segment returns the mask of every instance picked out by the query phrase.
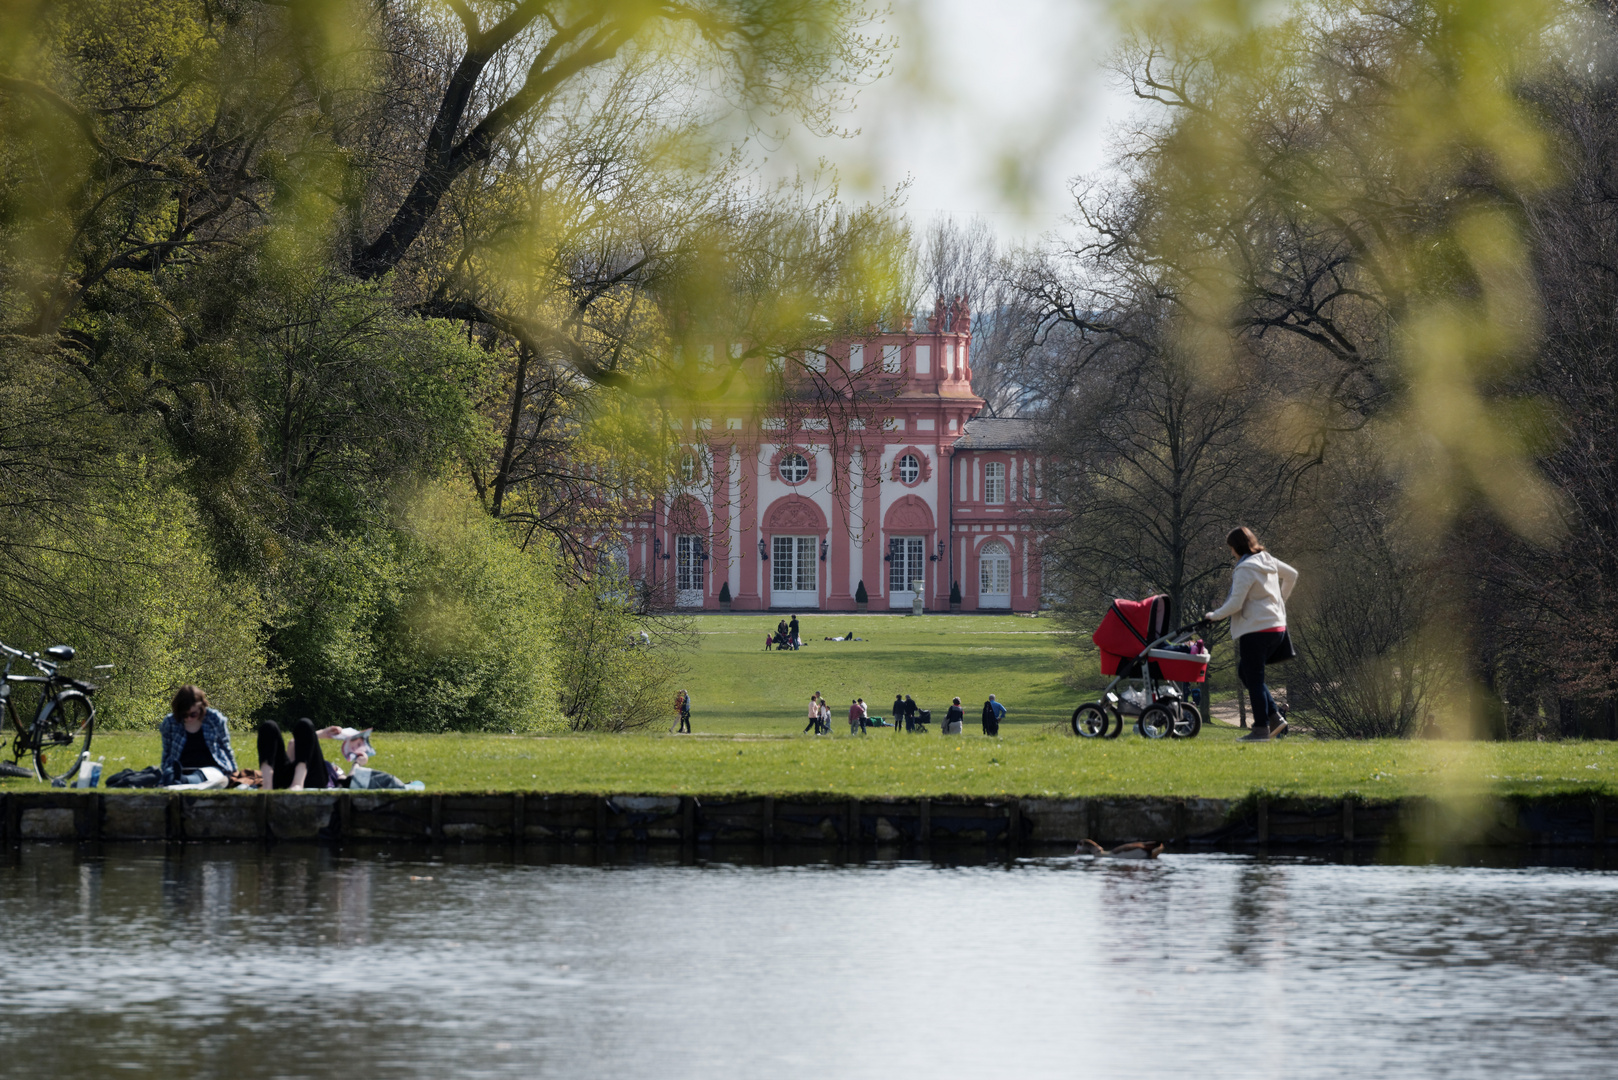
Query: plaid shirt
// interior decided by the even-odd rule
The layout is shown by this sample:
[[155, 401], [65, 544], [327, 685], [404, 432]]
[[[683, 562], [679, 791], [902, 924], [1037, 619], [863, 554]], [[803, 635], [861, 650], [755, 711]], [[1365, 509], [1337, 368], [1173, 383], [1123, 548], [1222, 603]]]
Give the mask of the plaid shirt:
[[[226, 773], [236, 772], [237, 768], [231, 745], [227, 719], [218, 711], [210, 707], [204, 711], [201, 730], [208, 750], [217, 765]], [[168, 713], [159, 725], [162, 739], [161, 782], [166, 785], [181, 783], [179, 763], [186, 739], [186, 733], [183, 722]]]

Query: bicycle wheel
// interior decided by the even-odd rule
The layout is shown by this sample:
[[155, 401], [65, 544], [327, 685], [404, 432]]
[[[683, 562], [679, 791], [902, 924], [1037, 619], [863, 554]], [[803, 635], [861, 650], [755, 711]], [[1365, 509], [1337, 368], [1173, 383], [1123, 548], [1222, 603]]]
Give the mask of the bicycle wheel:
[[1104, 734], [1109, 726], [1110, 719], [1104, 707], [1099, 703], [1087, 703], [1074, 710], [1071, 723], [1074, 734], [1086, 738], [1094, 738]]
[[1146, 738], [1156, 740], [1171, 737], [1176, 721], [1175, 713], [1170, 706], [1162, 704], [1153, 704], [1142, 711], [1139, 723], [1140, 733]]
[[67, 691], [57, 695], [48, 705], [45, 714], [36, 719], [32, 734], [36, 773], [42, 781], [68, 780], [75, 771], [82, 755], [90, 749], [94, 723], [94, 709], [89, 699], [79, 691]]
[[1203, 721], [1201, 713], [1197, 706], [1188, 702], [1181, 702], [1179, 706], [1180, 718], [1174, 725], [1173, 738], [1195, 738], [1200, 732]]

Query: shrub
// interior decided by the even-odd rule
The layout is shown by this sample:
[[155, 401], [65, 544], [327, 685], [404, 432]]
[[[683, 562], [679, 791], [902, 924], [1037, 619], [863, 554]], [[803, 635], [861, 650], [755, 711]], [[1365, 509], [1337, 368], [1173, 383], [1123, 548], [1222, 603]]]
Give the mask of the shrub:
[[861, 579], [858, 584], [855, 595], [856, 602], [861, 603], [868, 603], [868, 593], [863, 579]]
[[962, 603], [962, 596], [958, 580], [952, 583], [949, 600], [951, 604], [958, 604]]
[[432, 486], [397, 511], [393, 527], [368, 536], [331, 538], [306, 553], [291, 589], [296, 602], [274, 637], [293, 686], [278, 710], [287, 716], [308, 715], [320, 722], [372, 726], [401, 731], [534, 731], [561, 726], [555, 703], [553, 640], [558, 591], [549, 554], [531, 543], [526, 552], [466, 494]]
[[[265, 655], [264, 628], [270, 608], [252, 583], [229, 580], [218, 573], [207, 551], [192, 500], [137, 466], [124, 472], [124, 487], [90, 502], [83, 516], [34, 533], [8, 567], [9, 583], [17, 588], [0, 611], [0, 641], [32, 651], [57, 643], [73, 645], [79, 655], [69, 672], [104, 686], [96, 696], [98, 727], [151, 729], [166, 712], [172, 692], [184, 682], [204, 685], [214, 703], [241, 727], [284, 685]], [[101, 664], [115, 665], [110, 682], [92, 668]]]
[[722, 583], [718, 598], [721, 603], [730, 603], [732, 598], [727, 580]]
[[640, 615], [626, 581], [607, 572], [570, 587], [560, 604], [560, 621], [565, 630], [558, 640], [557, 673], [562, 717], [572, 730], [623, 731], [671, 723], [676, 680], [681, 671], [674, 652], [680, 641], [680, 619]]

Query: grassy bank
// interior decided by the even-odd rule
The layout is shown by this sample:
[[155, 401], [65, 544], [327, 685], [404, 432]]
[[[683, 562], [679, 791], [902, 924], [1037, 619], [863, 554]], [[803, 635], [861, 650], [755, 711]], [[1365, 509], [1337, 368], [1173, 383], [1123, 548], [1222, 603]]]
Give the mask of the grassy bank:
[[[1618, 747], [1608, 743], [1469, 744], [1387, 741], [1351, 743], [1292, 738], [1273, 745], [1241, 745], [1231, 729], [1210, 729], [1195, 741], [1154, 743], [1128, 736], [1109, 744], [1021, 728], [991, 740], [972, 733], [958, 739], [877, 732], [865, 737], [652, 735], [535, 737], [379, 735], [377, 767], [425, 783], [431, 791], [523, 790], [556, 792], [729, 793], [826, 793], [865, 796], [1021, 795], [1026, 796], [1150, 795], [1240, 797], [1256, 789], [1306, 796], [1358, 795], [1368, 799], [1433, 794], [1453, 789], [1530, 794], [1618, 790]], [[154, 763], [160, 750], [156, 736], [119, 734], [96, 738], [95, 752], [106, 755], [108, 770]], [[6, 780], [0, 791], [36, 787], [32, 782]]]

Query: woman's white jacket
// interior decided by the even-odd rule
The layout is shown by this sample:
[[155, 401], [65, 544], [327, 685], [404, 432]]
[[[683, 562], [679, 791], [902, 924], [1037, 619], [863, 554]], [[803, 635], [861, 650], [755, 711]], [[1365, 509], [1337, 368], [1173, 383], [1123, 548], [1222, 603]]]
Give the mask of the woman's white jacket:
[[1230, 631], [1232, 639], [1238, 639], [1247, 633], [1285, 628], [1287, 624], [1285, 602], [1298, 578], [1298, 572], [1291, 566], [1275, 558], [1265, 550], [1242, 558], [1234, 567], [1230, 595], [1219, 608], [1206, 614], [1205, 619], [1216, 620], [1229, 617], [1231, 621]]

